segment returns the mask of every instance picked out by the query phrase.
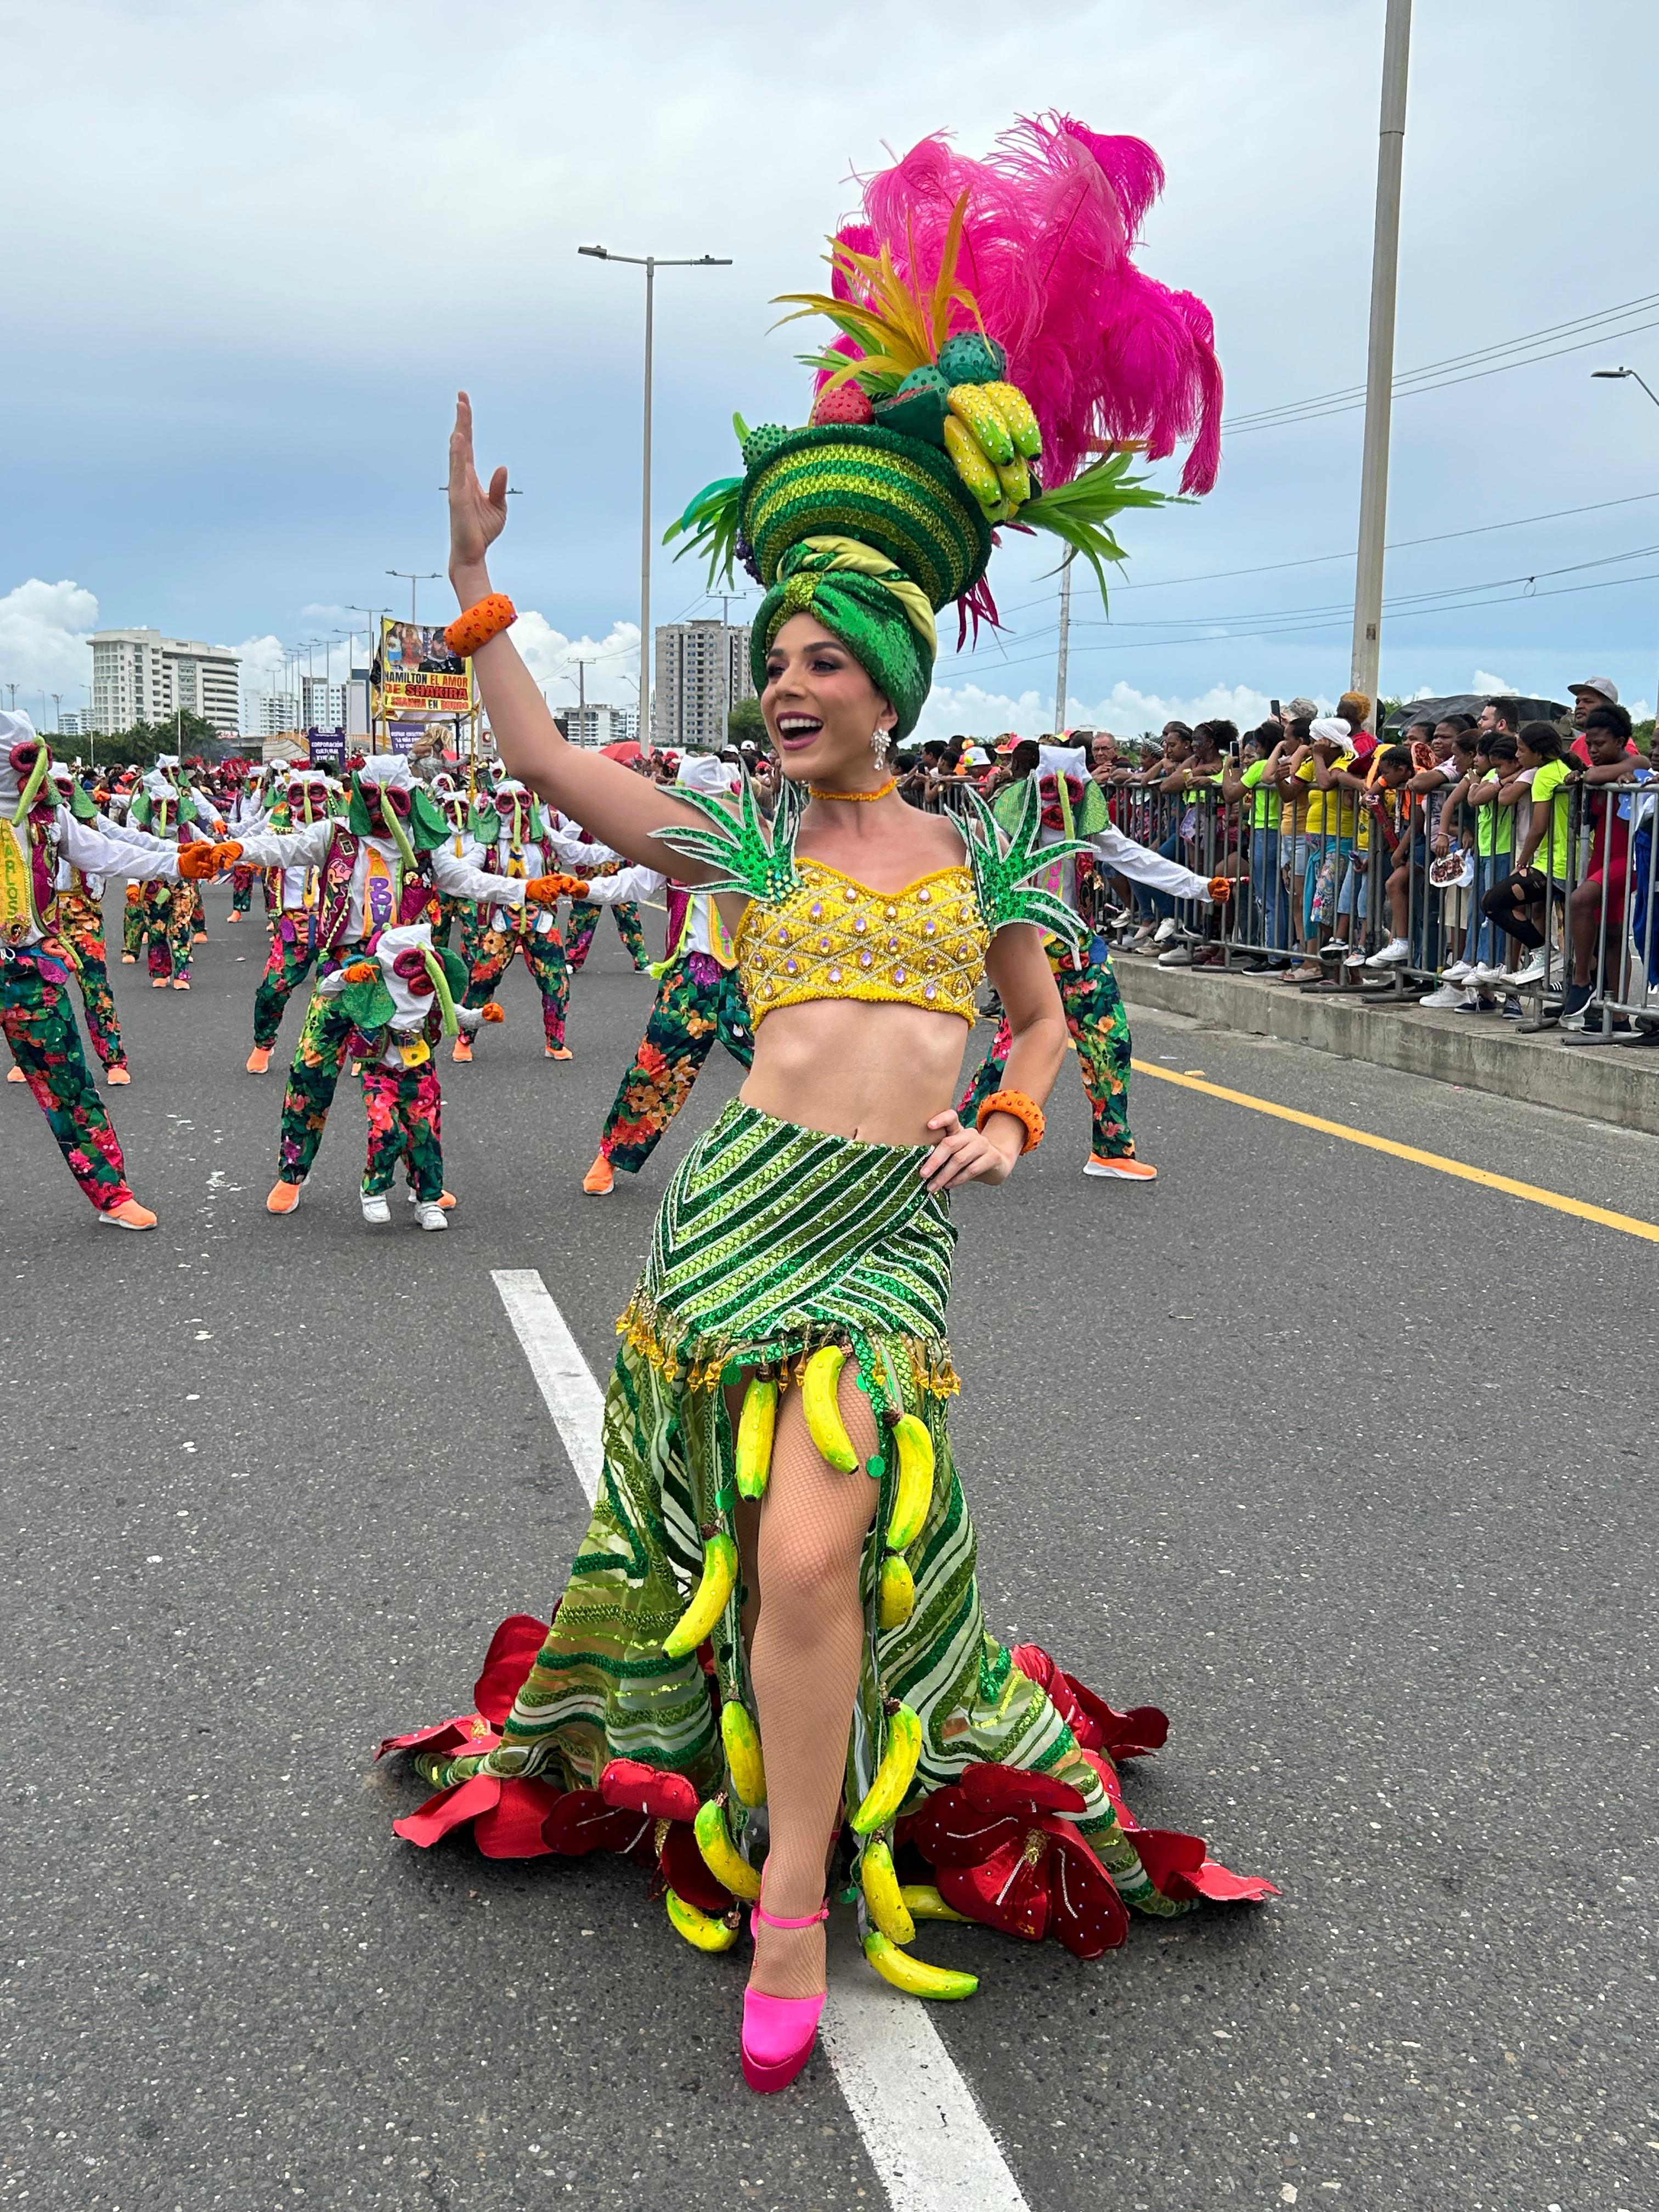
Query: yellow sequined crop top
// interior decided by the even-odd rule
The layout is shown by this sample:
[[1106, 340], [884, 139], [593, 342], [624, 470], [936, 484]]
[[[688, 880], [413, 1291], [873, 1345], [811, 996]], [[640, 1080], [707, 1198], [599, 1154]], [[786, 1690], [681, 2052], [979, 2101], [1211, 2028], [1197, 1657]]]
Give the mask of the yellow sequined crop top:
[[981, 915], [972, 870], [965, 864], [935, 871], [895, 893], [878, 892], [828, 866], [803, 857], [794, 862], [798, 883], [781, 901], [747, 908], [735, 939], [738, 963], [755, 1029], [769, 1012], [793, 1004], [830, 999], [897, 1003], [958, 1016], [971, 1025], [991, 933]]
[[1087, 939], [1079, 913], [1046, 887], [1056, 862], [1091, 849], [1077, 840], [1042, 845], [1036, 779], [1031, 776], [1013, 793], [1006, 823], [969, 791], [969, 810], [956, 822], [966, 850], [963, 863], [931, 872], [895, 893], [883, 893], [794, 850], [801, 801], [793, 784], [784, 782], [767, 817], [747, 778], [732, 797], [680, 787], [675, 793], [702, 819], [669, 823], [655, 834], [661, 843], [699, 863], [698, 890], [711, 895], [737, 894], [750, 901], [735, 936], [737, 963], [754, 1027], [777, 1007], [813, 1000], [852, 1000], [903, 1004], [975, 1021], [975, 998], [993, 935], [1010, 925], [1030, 924], [1072, 946]]

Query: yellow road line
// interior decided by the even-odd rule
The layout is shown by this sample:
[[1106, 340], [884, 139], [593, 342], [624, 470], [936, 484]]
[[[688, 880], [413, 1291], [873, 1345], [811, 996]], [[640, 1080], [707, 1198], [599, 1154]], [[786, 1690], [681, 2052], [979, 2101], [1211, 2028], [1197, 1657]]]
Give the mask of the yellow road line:
[[1392, 1156], [1654, 1243], [1659, 1243], [1659, 1225], [1481, 1169], [1406, 1144], [1135, 1059], [1131, 1063], [1133, 1071], [1331, 1136]]

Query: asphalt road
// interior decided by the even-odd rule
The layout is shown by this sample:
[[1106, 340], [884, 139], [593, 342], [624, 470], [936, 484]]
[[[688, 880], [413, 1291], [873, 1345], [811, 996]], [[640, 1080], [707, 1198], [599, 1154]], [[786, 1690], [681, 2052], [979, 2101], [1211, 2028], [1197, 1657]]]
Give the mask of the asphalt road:
[[[0, 1086], [10, 1771], [0, 1848], [10, 1935], [0, 1969], [0, 2203], [108, 2212], [238, 2208], [882, 2208], [884, 2190], [822, 2057], [787, 2096], [753, 2099], [735, 2066], [742, 1954], [709, 1962], [679, 1942], [634, 1867], [615, 1861], [487, 1863], [464, 1841], [421, 1855], [389, 1832], [421, 1787], [368, 1761], [382, 1735], [461, 1710], [495, 1620], [551, 1605], [585, 1519], [577, 1487], [489, 1279], [493, 1267], [538, 1267], [599, 1374], [670, 1164], [738, 1081], [717, 1060], [658, 1164], [602, 1204], [577, 1188], [652, 988], [625, 968], [608, 924], [574, 996], [572, 1065], [547, 1064], [523, 973], [471, 1069], [446, 1069], [447, 1177], [462, 1202], [445, 1237], [360, 1224], [361, 1111], [349, 1087], [297, 1217], [266, 1217], [281, 1081], [241, 1072], [263, 932], [225, 927], [219, 892], [188, 999], [115, 970], [136, 1080], [113, 1100], [137, 1192], [162, 1214], [147, 1238], [97, 1228], [24, 1091]], [[1007, 1189], [965, 1194], [952, 1338], [966, 1382], [956, 1427], [993, 1629], [1038, 1640], [1114, 1700], [1164, 1705], [1171, 1742], [1129, 1783], [1144, 1819], [1201, 1830], [1225, 1861], [1281, 1885], [1273, 1905], [1134, 1924], [1127, 1947], [1095, 1965], [969, 1928], [929, 1930], [928, 1955], [982, 1971], [981, 1995], [933, 2015], [1034, 2211], [1190, 2212], [1225, 2203], [1511, 2212], [1642, 2212], [1659, 2200], [1654, 2033], [1652, 1244], [1143, 1078], [1134, 1121], [1156, 1188], [1084, 1182], [1087, 1118], [1068, 1070], [1045, 1143]], [[1140, 1019], [1139, 1056], [1659, 1222], [1659, 1143], [1289, 1047]]]

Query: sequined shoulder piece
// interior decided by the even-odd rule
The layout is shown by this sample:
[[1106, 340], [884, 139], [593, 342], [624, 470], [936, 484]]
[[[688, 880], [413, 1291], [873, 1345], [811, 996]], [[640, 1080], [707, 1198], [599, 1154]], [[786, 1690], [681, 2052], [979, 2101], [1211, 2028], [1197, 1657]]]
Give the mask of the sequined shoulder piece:
[[719, 796], [676, 786], [674, 797], [695, 808], [708, 822], [708, 828], [672, 824], [653, 833], [662, 844], [703, 865], [726, 872], [696, 886], [701, 893], [743, 895], [768, 905], [788, 898], [800, 885], [793, 851], [801, 809], [796, 787], [785, 779], [780, 781], [775, 812], [769, 823], [762, 813], [745, 772], [737, 799], [736, 811]]
[[1011, 827], [1005, 830], [975, 789], [965, 787], [973, 812], [957, 821], [966, 845], [981, 915], [991, 933], [1014, 922], [1030, 923], [1062, 940], [1075, 951], [1088, 938], [1088, 926], [1065, 900], [1032, 881], [1066, 859], [1085, 856], [1092, 850], [1086, 841], [1072, 839], [1041, 845], [1041, 805], [1036, 776], [1024, 778], [1022, 803]]

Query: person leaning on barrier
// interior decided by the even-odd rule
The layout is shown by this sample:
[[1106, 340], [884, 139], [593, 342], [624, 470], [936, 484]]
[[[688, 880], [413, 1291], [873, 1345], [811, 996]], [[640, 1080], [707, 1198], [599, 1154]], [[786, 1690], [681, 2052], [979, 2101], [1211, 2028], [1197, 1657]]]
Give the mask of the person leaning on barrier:
[[[1582, 734], [1590, 763], [1581, 775], [1592, 829], [1589, 871], [1569, 894], [1568, 910], [1574, 969], [1562, 1011], [1563, 1024], [1577, 1020], [1594, 996], [1597, 968], [1601, 987], [1613, 995], [1620, 991], [1627, 938], [1626, 887], [1629, 876], [1631, 831], [1637, 793], [1602, 788], [1625, 783], [1650, 781], [1652, 772], [1644, 763], [1629, 757], [1630, 718], [1621, 707], [1606, 706], [1590, 711]], [[1613, 1028], [1628, 1029], [1628, 1023], [1621, 1017]]]
[[1516, 773], [1499, 788], [1500, 804], [1529, 803], [1530, 815], [1513, 872], [1484, 895], [1484, 910], [1531, 956], [1524, 964], [1514, 963], [1501, 979], [1514, 988], [1544, 981], [1547, 972], [1546, 945], [1549, 902], [1565, 910], [1568, 857], [1571, 848], [1570, 787], [1575, 773], [1560, 732], [1551, 723], [1536, 720], [1525, 724], [1517, 737]]

